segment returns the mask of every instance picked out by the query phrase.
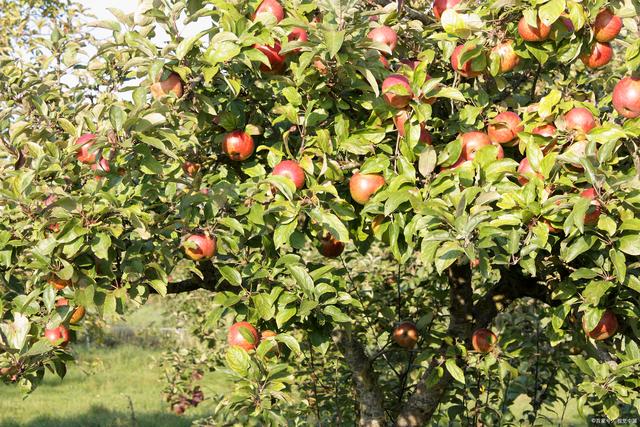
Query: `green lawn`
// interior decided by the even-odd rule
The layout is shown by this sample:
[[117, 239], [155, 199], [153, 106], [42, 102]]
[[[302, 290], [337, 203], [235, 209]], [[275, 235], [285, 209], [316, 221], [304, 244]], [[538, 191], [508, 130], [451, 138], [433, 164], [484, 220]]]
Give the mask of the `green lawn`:
[[160, 355], [159, 351], [147, 350], [131, 346], [124, 346], [113, 349], [84, 350], [80, 348], [77, 354], [77, 363], [69, 366], [67, 377], [62, 381], [48, 372], [42, 385], [24, 401], [17, 387], [0, 385], [0, 426], [58, 427], [147, 426], [190, 426], [192, 418], [202, 417], [205, 404], [190, 410], [183, 416], [177, 416], [170, 412], [168, 406], [162, 399], [161, 369], [157, 360]]

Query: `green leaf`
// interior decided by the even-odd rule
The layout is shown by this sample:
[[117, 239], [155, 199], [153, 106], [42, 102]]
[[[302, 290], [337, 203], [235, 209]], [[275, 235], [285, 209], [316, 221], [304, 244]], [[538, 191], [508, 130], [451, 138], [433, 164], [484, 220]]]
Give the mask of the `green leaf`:
[[250, 365], [250, 359], [248, 353], [243, 348], [236, 346], [232, 346], [227, 349], [225, 357], [226, 362], [228, 367], [239, 375], [243, 377], [247, 375]]
[[615, 273], [619, 283], [623, 284], [625, 281], [627, 269], [626, 262], [626, 258], [623, 253], [619, 252], [614, 249], [610, 249], [609, 254], [610, 258], [613, 264]]
[[240, 272], [235, 268], [228, 265], [221, 265], [215, 264], [216, 269], [218, 270], [224, 279], [234, 286], [240, 286], [242, 283], [242, 278]]
[[277, 314], [275, 318], [276, 322], [278, 328], [282, 328], [283, 325], [296, 314], [297, 310], [295, 307], [288, 307], [286, 308], [279, 308]]
[[284, 343], [287, 347], [295, 353], [298, 354], [301, 352], [299, 344], [295, 338], [290, 335], [286, 334], [279, 334], [275, 336], [276, 341]]
[[539, 8], [538, 15], [545, 25], [550, 25], [556, 21], [564, 11], [566, 7], [565, 0], [550, 0]]
[[301, 266], [297, 265], [286, 265], [291, 274], [307, 297], [307, 298], [316, 300], [314, 299], [315, 293], [314, 283], [312, 279], [305, 268]]
[[329, 52], [329, 56], [332, 60], [340, 50], [344, 41], [345, 31], [323, 31], [324, 42]]
[[233, 42], [229, 41], [225, 41], [218, 43], [212, 43], [203, 56], [203, 60], [207, 63], [211, 65], [228, 61], [238, 55], [241, 51], [240, 47]]
[[123, 109], [116, 105], [112, 105], [110, 109], [109, 114], [110, 123], [116, 131], [121, 131], [124, 123], [126, 120], [127, 116]]
[[253, 303], [260, 317], [264, 320], [270, 320], [275, 314], [275, 308], [272, 303], [269, 297], [263, 294], [257, 294], [252, 296]]
[[347, 323], [351, 322], [351, 318], [345, 314], [337, 307], [332, 305], [324, 306], [323, 313], [332, 317], [335, 322], [342, 323]]
[[449, 372], [454, 379], [463, 384], [465, 384], [465, 378], [463, 370], [459, 367], [457, 365], [455, 359], [449, 358], [451, 359], [447, 359], [445, 363], [447, 371]]
[[200, 39], [203, 35], [203, 31], [189, 38], [184, 39], [180, 42], [176, 48], [176, 52], [175, 55], [178, 60], [182, 60], [186, 55], [193, 47], [194, 43]]
[[640, 255], [640, 238], [636, 235], [628, 235], [620, 238], [618, 242], [618, 246], [621, 251], [629, 255], [636, 256]]
[[110, 236], [104, 233], [100, 232], [94, 236], [91, 242], [91, 247], [93, 252], [98, 258], [103, 259], [108, 259], [108, 251], [111, 245], [111, 240]]

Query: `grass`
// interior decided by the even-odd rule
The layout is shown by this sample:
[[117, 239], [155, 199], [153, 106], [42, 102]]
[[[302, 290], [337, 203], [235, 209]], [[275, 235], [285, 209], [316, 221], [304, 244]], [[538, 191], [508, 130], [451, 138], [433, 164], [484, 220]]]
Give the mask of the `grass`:
[[0, 427], [24, 426], [33, 427], [55, 427], [150, 426], [190, 426], [192, 418], [202, 417], [202, 405], [182, 416], [177, 416], [170, 412], [162, 397], [161, 369], [157, 360], [161, 352], [132, 346], [123, 346], [113, 349], [88, 350], [81, 347], [76, 349], [77, 362], [70, 366], [66, 377], [62, 381], [48, 371], [41, 386], [24, 400], [17, 387], [0, 385]]

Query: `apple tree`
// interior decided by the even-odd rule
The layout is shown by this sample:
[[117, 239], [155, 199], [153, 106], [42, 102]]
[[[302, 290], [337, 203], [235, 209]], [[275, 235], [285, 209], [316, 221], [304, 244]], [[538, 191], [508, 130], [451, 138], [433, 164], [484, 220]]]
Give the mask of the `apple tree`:
[[[0, 9], [0, 104], [0, 348], [1, 379], [32, 391], [48, 370], [64, 377], [75, 332], [82, 330], [84, 310], [109, 318], [160, 293], [176, 316], [198, 338], [195, 346], [170, 352], [164, 362], [168, 373], [167, 400], [176, 414], [209, 399], [211, 425], [357, 424], [364, 426], [563, 422], [569, 400], [576, 401], [579, 413], [613, 420], [636, 416], [640, 410], [640, 74], [639, 4], [631, 0], [422, 1], [290, 0], [144, 0], [133, 15], [113, 10], [114, 20], [89, 22], [80, 6], [64, 1], [7, 2]], [[201, 33], [185, 35], [184, 24], [207, 22]], [[111, 36], [96, 41], [89, 28], [107, 30]]]

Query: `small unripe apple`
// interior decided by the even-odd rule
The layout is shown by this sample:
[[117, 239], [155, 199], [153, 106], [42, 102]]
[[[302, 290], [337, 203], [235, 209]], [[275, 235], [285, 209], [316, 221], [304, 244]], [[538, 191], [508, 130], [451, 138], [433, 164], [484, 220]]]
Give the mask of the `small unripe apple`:
[[283, 160], [273, 169], [272, 174], [276, 176], [283, 176], [288, 178], [292, 180], [296, 188], [296, 189], [300, 190], [304, 185], [305, 181], [305, 177], [303, 169], [299, 165], [298, 163], [292, 160]]
[[601, 214], [601, 206], [600, 201], [596, 200], [597, 194], [594, 188], [590, 188], [583, 190], [580, 194], [581, 197], [591, 200], [590, 206], [587, 212], [584, 217], [584, 225], [593, 225], [597, 223], [599, 218]]
[[491, 122], [488, 127], [488, 135], [492, 142], [503, 144], [508, 144], [517, 138], [517, 134], [523, 131], [524, 127], [520, 118], [516, 113], [509, 111], [504, 111], [506, 112], [499, 113]]
[[475, 351], [482, 353], [487, 353], [493, 350], [497, 342], [497, 336], [491, 331], [487, 329], [483, 328], [479, 328], [474, 331], [472, 335], [472, 345]]
[[417, 342], [419, 338], [419, 333], [417, 328], [415, 324], [411, 322], [402, 322], [394, 328], [392, 337], [395, 342], [401, 347], [409, 349], [413, 348]]
[[597, 41], [602, 42], [608, 42], [614, 39], [619, 33], [622, 27], [622, 22], [621, 18], [617, 16], [609, 9], [602, 9], [597, 15], [593, 24], [594, 36]]
[[493, 48], [492, 50], [500, 59], [500, 72], [504, 73], [508, 72], [512, 70], [519, 64], [520, 58], [515, 52], [513, 48], [513, 40], [506, 40]]
[[172, 72], [166, 79], [153, 83], [150, 87], [150, 91], [154, 99], [158, 100], [172, 93], [178, 98], [181, 98], [183, 94], [183, 83], [179, 75]]
[[567, 130], [573, 130], [578, 132], [578, 134], [586, 134], [594, 128], [595, 128], [597, 124], [595, 119], [591, 111], [585, 108], [581, 107], [576, 107], [571, 110], [565, 115], [564, 119]]
[[76, 141], [75, 144], [79, 146], [78, 151], [76, 155], [77, 160], [83, 163], [87, 164], [91, 164], [95, 163], [97, 154], [96, 152], [91, 150], [95, 142], [97, 135], [91, 133], [81, 135]]
[[204, 234], [192, 234], [187, 237], [184, 247], [186, 255], [192, 260], [197, 261], [211, 258], [216, 254], [217, 244], [215, 237]]
[[268, 60], [270, 65], [267, 65], [263, 63], [260, 64], [260, 70], [265, 73], [273, 73], [278, 74], [282, 72], [284, 68], [286, 58], [280, 54], [281, 47], [280, 43], [276, 41], [273, 46], [271, 46], [260, 44], [255, 44], [254, 47], [261, 52], [266, 56]]
[[202, 166], [198, 163], [191, 162], [189, 161], [185, 161], [182, 166], [182, 168], [186, 175], [190, 176], [191, 177], [195, 176], [198, 172]]
[[538, 18], [537, 21], [537, 27], [533, 27], [527, 23], [524, 15], [519, 22], [518, 27], [518, 32], [521, 38], [526, 41], [533, 42], [537, 42], [546, 40], [548, 38], [551, 31], [551, 27], [545, 24]]
[[613, 92], [612, 99], [613, 105], [617, 112], [624, 117], [630, 119], [640, 117], [640, 77], [625, 77], [618, 82], [615, 87]]
[[254, 145], [253, 138], [245, 132], [238, 130], [236, 130], [225, 135], [222, 142], [222, 150], [228, 155], [231, 160], [238, 161], [244, 161], [252, 155], [254, 150]]
[[65, 326], [61, 325], [57, 327], [45, 330], [44, 336], [52, 345], [62, 347], [66, 346], [70, 340], [70, 336], [69, 331]]
[[276, 0], [263, 0], [257, 8], [255, 12], [252, 16], [252, 20], [255, 20], [259, 15], [268, 13], [272, 14], [275, 18], [278, 23], [283, 19], [285, 14], [284, 9], [280, 3]]
[[581, 56], [582, 62], [588, 67], [593, 69], [601, 67], [607, 64], [611, 61], [613, 54], [613, 50], [609, 43], [595, 42], [591, 47], [590, 53]]
[[451, 64], [454, 70], [464, 77], [473, 78], [481, 75], [483, 73], [480, 71], [474, 71], [472, 67], [473, 65], [473, 59], [468, 60], [461, 65], [459, 61], [464, 52], [464, 45], [458, 45], [454, 50], [451, 57]]
[[387, 45], [392, 52], [395, 48], [398, 40], [397, 33], [391, 28], [385, 25], [375, 28], [368, 33], [367, 37], [374, 42]]
[[433, 4], [433, 10], [435, 17], [439, 20], [444, 12], [445, 10], [453, 8], [458, 4], [459, 4], [461, 0], [435, 0]]
[[341, 255], [345, 247], [344, 243], [338, 240], [331, 234], [327, 232], [322, 238], [319, 243], [319, 252], [324, 256], [330, 258], [335, 258]]
[[586, 320], [584, 317], [582, 323], [583, 329], [587, 335], [591, 338], [595, 340], [604, 340], [612, 336], [617, 332], [619, 325], [616, 315], [610, 310], [606, 310], [603, 314], [600, 320], [594, 329], [590, 331], [587, 330]]
[[[389, 75], [383, 82], [382, 89], [383, 97], [386, 103], [391, 106], [397, 108], [403, 108], [407, 106], [413, 97], [413, 93], [410, 86], [409, 80], [405, 76], [398, 74]], [[400, 86], [404, 88], [407, 94], [397, 94], [393, 92], [393, 86]]]
[[486, 146], [492, 145], [489, 137], [485, 133], [477, 131], [473, 131], [464, 133], [461, 137], [462, 147], [462, 155], [461, 157], [468, 161], [472, 161], [475, 157], [477, 151]]
[[258, 346], [260, 339], [259, 335], [255, 327], [254, 327], [249, 323], [245, 321], [235, 323], [231, 326], [228, 332], [227, 339], [229, 345], [240, 347], [248, 351], [255, 349]]
[[542, 181], [544, 179], [543, 175], [534, 171], [530, 164], [529, 160], [526, 157], [521, 160], [517, 170], [518, 174], [518, 180], [521, 185], [526, 185], [529, 181], [529, 177], [533, 175], [537, 175]]
[[382, 175], [374, 174], [366, 174], [356, 173], [351, 178], [349, 183], [350, 193], [353, 200], [358, 203], [363, 205], [367, 203], [375, 192], [379, 190], [385, 183], [385, 179]]

